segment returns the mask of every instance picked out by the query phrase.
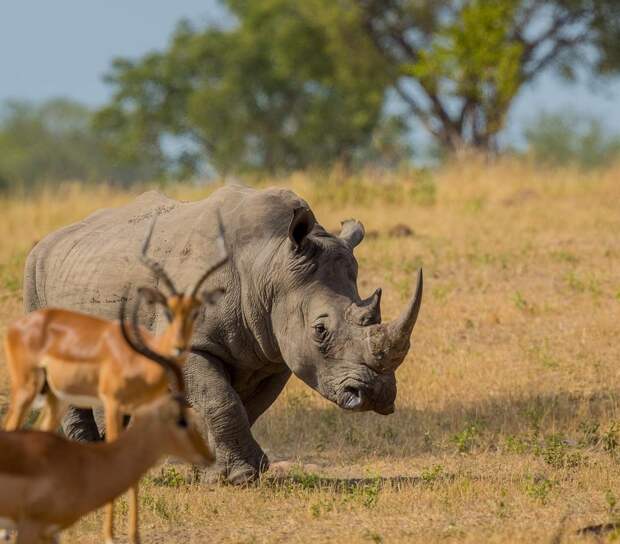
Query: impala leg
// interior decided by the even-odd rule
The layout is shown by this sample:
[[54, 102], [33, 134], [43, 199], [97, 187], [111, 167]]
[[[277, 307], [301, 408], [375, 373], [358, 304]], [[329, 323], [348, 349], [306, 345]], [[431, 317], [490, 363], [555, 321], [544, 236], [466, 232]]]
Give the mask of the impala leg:
[[18, 532], [16, 544], [40, 544], [45, 541], [43, 540], [44, 532], [44, 527], [39, 524], [28, 521], [23, 521], [18, 524], [17, 530]]
[[[139, 525], [139, 486], [137, 482], [129, 491], [129, 539], [132, 544], [140, 544]], [[123, 427], [126, 426], [127, 421], [123, 421]]]
[[[117, 403], [107, 402], [105, 404], [106, 436], [106, 441], [109, 442], [116, 440], [120, 433], [122, 426], [122, 417]], [[114, 544], [114, 500], [106, 505], [104, 524], [104, 538], [106, 544]]]
[[54, 534], [49, 536], [48, 536], [43, 540], [44, 544], [60, 544], [60, 538], [58, 534]]
[[129, 490], [129, 512], [130, 518], [129, 539], [132, 544], [140, 544], [139, 528], [138, 509], [139, 506], [138, 501], [138, 483]]
[[47, 393], [45, 397], [45, 403], [39, 423], [39, 429], [43, 431], [53, 432], [57, 430], [60, 425], [61, 420], [69, 405], [59, 400], [53, 393]]
[[30, 380], [12, 391], [10, 405], [5, 421], [4, 429], [8, 431], [14, 431], [21, 427], [28, 411], [34, 400], [37, 394], [38, 385], [36, 380]]

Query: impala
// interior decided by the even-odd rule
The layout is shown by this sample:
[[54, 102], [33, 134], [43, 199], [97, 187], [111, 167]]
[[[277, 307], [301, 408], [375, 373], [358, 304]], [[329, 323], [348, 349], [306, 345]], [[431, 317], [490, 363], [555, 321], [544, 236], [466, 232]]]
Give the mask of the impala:
[[[170, 324], [161, 335], [156, 337], [143, 330], [142, 352], [137, 352], [127, 344], [127, 333], [119, 321], [110, 321], [69, 310], [46, 308], [31, 313], [18, 320], [9, 327], [5, 340], [6, 357], [11, 384], [10, 406], [5, 421], [5, 429], [11, 431], [19, 428], [36, 398], [43, 400], [44, 407], [37, 425], [41, 430], [54, 431], [69, 405], [84, 408], [103, 407], [105, 413], [106, 441], [117, 440], [122, 428], [122, 418], [166, 394], [168, 390], [167, 367], [152, 360], [158, 353], [173, 357], [176, 365], [182, 365], [190, 348], [194, 324], [202, 304], [214, 304], [223, 291], [217, 290], [200, 293], [201, 287], [207, 278], [228, 260], [221, 223], [219, 241], [221, 258], [201, 276], [189, 294], [179, 292], [161, 265], [146, 255], [155, 224], [154, 219], [144, 242], [140, 259], [167, 288], [168, 295], [155, 288], [143, 287], [138, 289], [138, 304], [143, 298], [147, 303], [163, 305]], [[113, 541], [113, 524], [114, 512], [112, 502], [107, 508], [104, 532], [107, 542]], [[137, 487], [132, 487], [130, 495], [130, 512], [131, 526], [137, 528]], [[130, 533], [131, 542], [139, 542], [139, 534]]]
[[[178, 456], [187, 462], [207, 466], [216, 459], [202, 437], [185, 401], [182, 368], [173, 360], [169, 360], [129, 339], [132, 346], [144, 355], [153, 358], [174, 376], [178, 391], [176, 395], [167, 394], [148, 405], [140, 407], [135, 413], [130, 427], [115, 442], [99, 443], [78, 443], [50, 433], [35, 431], [0, 432], [0, 527], [18, 531], [17, 544], [37, 544], [58, 542], [58, 533], [73, 524], [83, 516], [109, 502], [136, 484], [140, 477], [164, 455]], [[137, 536], [137, 518], [132, 518], [130, 532]]]

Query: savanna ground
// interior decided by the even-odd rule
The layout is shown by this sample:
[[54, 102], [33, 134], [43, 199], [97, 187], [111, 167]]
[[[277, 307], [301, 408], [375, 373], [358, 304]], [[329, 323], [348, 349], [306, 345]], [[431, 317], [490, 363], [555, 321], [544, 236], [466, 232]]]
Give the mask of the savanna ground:
[[[287, 185], [306, 197], [324, 226], [337, 230], [340, 220], [352, 216], [364, 221], [368, 237], [355, 251], [360, 264], [360, 291], [364, 295], [383, 285], [383, 314], [393, 318], [413, 288], [416, 269], [423, 264], [426, 277], [425, 297], [409, 355], [397, 374], [399, 389], [396, 412], [390, 416], [343, 413], [293, 378], [278, 401], [256, 425], [255, 434], [273, 460], [290, 459], [299, 464], [285, 478], [266, 475], [258, 485], [245, 489], [201, 484], [183, 465], [166, 465], [151, 471], [141, 490], [145, 542], [385, 542], [408, 541], [513, 542], [581, 542], [574, 532], [582, 526], [620, 520], [620, 404], [619, 400], [620, 258], [620, 166], [591, 174], [570, 170], [539, 170], [509, 161], [487, 166], [475, 162], [446, 168], [433, 174], [401, 174], [393, 179], [374, 175], [344, 181], [336, 174], [318, 181], [303, 175], [272, 183]], [[69, 187], [25, 200], [14, 197], [2, 201], [0, 256], [0, 329], [21, 313], [21, 272], [25, 255], [34, 242], [53, 229], [72, 222], [101, 207], [120, 205], [134, 195], [109, 189]], [[65, 542], [98, 542], [102, 514], [92, 514], [65, 534]], [[165, 192], [187, 200], [204, 197], [210, 189], [182, 186]], [[7, 379], [0, 360], [0, 407], [6, 408]]]

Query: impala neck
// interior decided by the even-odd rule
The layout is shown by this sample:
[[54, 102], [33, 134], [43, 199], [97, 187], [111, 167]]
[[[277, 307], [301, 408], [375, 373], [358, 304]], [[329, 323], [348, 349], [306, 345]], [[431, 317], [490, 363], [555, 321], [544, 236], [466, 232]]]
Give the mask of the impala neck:
[[162, 334], [152, 338], [150, 343], [150, 347], [166, 357], [172, 357], [179, 362], [182, 360], [183, 356], [180, 357], [172, 353], [175, 346], [176, 340], [178, 334], [176, 324], [176, 323], [169, 324]]
[[166, 451], [166, 442], [160, 431], [162, 423], [158, 421], [154, 413], [146, 413], [135, 419], [131, 426], [121, 434], [117, 440], [113, 442], [91, 445], [98, 458], [96, 462], [91, 464], [93, 471], [87, 477], [93, 481], [90, 488], [97, 496], [91, 499], [99, 504], [104, 504], [128, 489], [140, 479], [159, 459]]

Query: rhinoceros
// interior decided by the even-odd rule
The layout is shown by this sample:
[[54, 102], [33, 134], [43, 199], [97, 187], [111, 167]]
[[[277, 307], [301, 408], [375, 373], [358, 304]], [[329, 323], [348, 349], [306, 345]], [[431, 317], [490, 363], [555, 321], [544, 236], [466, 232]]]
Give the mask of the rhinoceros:
[[[217, 257], [220, 215], [230, 260], [208, 280], [205, 288], [226, 290], [215, 307], [205, 309], [197, 322], [190, 355], [185, 366], [188, 399], [203, 420], [217, 451], [219, 475], [234, 483], [250, 482], [269, 466], [268, 459], [252, 435], [251, 426], [275, 400], [293, 373], [327, 399], [346, 410], [392, 414], [396, 395], [395, 372], [410, 348], [410, 337], [421, 306], [423, 283], [420, 269], [415, 293], [398, 318], [388, 323], [381, 323], [381, 289], [361, 300], [356, 284], [358, 267], [353, 251], [365, 234], [361, 222], [345, 220], [337, 237], [318, 224], [308, 204], [293, 192], [279, 188], [260, 190], [237, 186], [224, 186], [202, 201], [179, 202], [151, 190], [123, 207], [99, 210], [82, 221], [59, 230], [42, 239], [29, 254], [25, 268], [24, 301], [26, 312], [49, 306], [63, 307], [115, 320], [123, 297], [131, 286], [157, 286], [158, 280], [137, 258], [153, 217], [158, 216], [151, 243], [150, 257], [158, 261], [179, 286], [191, 285]], [[66, 434], [75, 439], [92, 440], [100, 437], [92, 412], [73, 409], [63, 423]], [[157, 332], [165, 326], [165, 310], [159, 307], [147, 306], [138, 314], [147, 327]]]

